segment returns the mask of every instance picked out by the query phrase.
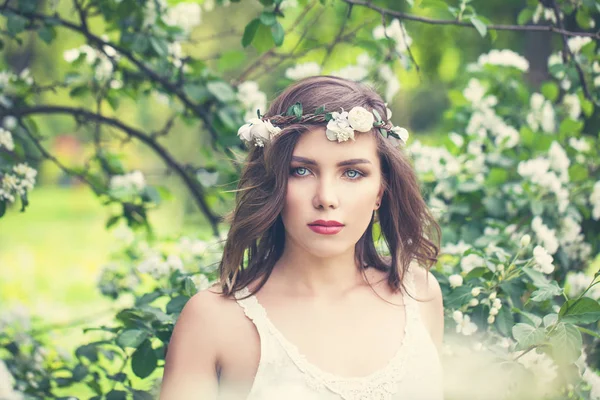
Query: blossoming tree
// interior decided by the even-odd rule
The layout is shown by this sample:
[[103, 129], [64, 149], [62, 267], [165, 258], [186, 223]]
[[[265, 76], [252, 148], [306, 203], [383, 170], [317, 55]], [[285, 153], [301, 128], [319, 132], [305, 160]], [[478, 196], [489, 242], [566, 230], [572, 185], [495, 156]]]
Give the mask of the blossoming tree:
[[[43, 82], [27, 69], [0, 71], [0, 218], [18, 202], [24, 211], [37, 174], [31, 160], [45, 159], [89, 185], [105, 204], [119, 204], [121, 212], [107, 220], [108, 228], [124, 218], [130, 227], [148, 226], [147, 213], [167, 194], [163, 188], [148, 184], [141, 171], [127, 171], [120, 157], [109, 144], [112, 137], [124, 142], [135, 141], [151, 150], [181, 182], [210, 225], [217, 241], [208, 243], [185, 237], [154, 242], [126, 230], [118, 261], [104, 267], [98, 288], [111, 299], [132, 298], [131, 305], [117, 313], [111, 326], [89, 328], [98, 335], [73, 349], [74, 357], [44, 348], [44, 339], [29, 333], [26, 320], [0, 319], [0, 383], [0, 398], [64, 398], [68, 396], [151, 399], [148, 381], [157, 384], [173, 325], [184, 304], [195, 292], [213, 282], [223, 229], [214, 199], [229, 201], [215, 185], [234, 180], [239, 172], [235, 161], [244, 148], [238, 137], [252, 133], [239, 127], [266, 109], [267, 96], [256, 81], [262, 76], [281, 76], [274, 88], [313, 74], [331, 74], [380, 86], [392, 110], [406, 72], [420, 69], [420, 49], [410, 32], [421, 26], [452, 26], [495, 40], [505, 32], [545, 32], [559, 43], [547, 59], [548, 79], [535, 87], [526, 80], [530, 60], [506, 48], [492, 49], [464, 67], [448, 93], [449, 104], [439, 127], [441, 141], [435, 147], [414, 139], [406, 146], [421, 180], [425, 196], [443, 228], [442, 256], [433, 270], [444, 292], [447, 334], [444, 357], [448, 372], [447, 398], [494, 397], [600, 399], [598, 323], [600, 319], [598, 272], [591, 269], [600, 244], [600, 163], [597, 125], [600, 79], [599, 33], [595, 31], [600, 9], [594, 0], [528, 2], [518, 10], [513, 25], [494, 23], [468, 0], [451, 5], [435, 0], [412, 0], [380, 6], [361, 0], [261, 0], [252, 6], [211, 0], [200, 3], [120, 0], [53, 2], [44, 5], [32, 0], [18, 0], [0, 4], [1, 46], [31, 40], [54, 45], [63, 32], [79, 36], [85, 43], [62, 54], [69, 68], [57, 81]], [[218, 34], [238, 36], [240, 48], [224, 49], [214, 61], [197, 58], [188, 42], [206, 14], [248, 6], [243, 29]], [[82, 166], [67, 166], [46, 146], [44, 119], [57, 115], [72, 117], [94, 148]], [[200, 125], [206, 150], [202, 167], [179, 160], [168, 144], [177, 121]], [[137, 127], [121, 111], [130, 100], [167, 104], [163, 126]], [[340, 47], [365, 49], [341, 64], [331, 55]], [[44, 102], [44, 93], [66, 89], [70, 103]], [[329, 36], [316, 28], [326, 18]]]

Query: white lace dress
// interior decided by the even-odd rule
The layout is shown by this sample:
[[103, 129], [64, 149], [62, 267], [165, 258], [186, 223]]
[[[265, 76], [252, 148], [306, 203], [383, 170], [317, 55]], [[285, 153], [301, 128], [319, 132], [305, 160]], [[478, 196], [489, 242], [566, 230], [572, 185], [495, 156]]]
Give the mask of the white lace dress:
[[[254, 295], [246, 299], [239, 299], [249, 294], [249, 289], [245, 288], [236, 293], [237, 302], [244, 310], [245, 314], [255, 325], [260, 337], [261, 357], [253, 385], [247, 400], [383, 400], [436, 400], [443, 399], [443, 379], [442, 368], [436, 347], [421, 320], [417, 301], [405, 295], [406, 313], [405, 333], [401, 346], [385, 367], [367, 376], [361, 377], [343, 377], [323, 371], [308, 361], [299, 351], [297, 347], [286, 339], [268, 318], [265, 310]], [[416, 297], [412, 273], [408, 273], [406, 285], [410, 293]]]

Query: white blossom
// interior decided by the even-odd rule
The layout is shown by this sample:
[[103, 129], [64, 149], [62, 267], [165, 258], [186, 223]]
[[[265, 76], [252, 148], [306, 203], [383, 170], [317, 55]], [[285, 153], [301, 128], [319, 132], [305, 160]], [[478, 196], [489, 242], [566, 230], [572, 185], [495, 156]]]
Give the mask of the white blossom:
[[466, 273], [470, 272], [472, 270], [477, 267], [481, 267], [485, 265], [484, 262], [483, 258], [476, 254], [469, 254], [461, 259], [460, 265], [463, 272]]
[[568, 46], [572, 53], [578, 53], [581, 49], [584, 46], [592, 41], [592, 39], [593, 38], [589, 37], [576, 36], [569, 39], [568, 40]]
[[592, 217], [595, 221], [600, 219], [600, 180], [596, 181], [593, 187], [593, 190], [590, 196], [589, 200], [592, 207]]
[[116, 175], [111, 178], [109, 186], [113, 190], [124, 190], [138, 192], [144, 189], [146, 185], [145, 179], [143, 175], [140, 171], [134, 171], [124, 175]]
[[412, 38], [408, 34], [404, 26], [400, 23], [398, 19], [394, 19], [389, 26], [384, 28], [383, 24], [378, 26], [373, 30], [373, 35], [374, 39], [379, 40], [386, 38], [386, 36], [393, 40], [395, 43], [395, 50], [400, 53], [406, 52], [412, 43]]
[[12, 136], [10, 132], [0, 127], [0, 148], [4, 147], [5, 148], [9, 151], [13, 151], [15, 147], [14, 142]]
[[298, 1], [296, 0], [283, 0], [280, 4], [280, 10], [282, 10], [282, 11], [287, 9], [294, 8], [298, 7]]
[[359, 65], [349, 65], [339, 70], [332, 72], [331, 75], [335, 76], [354, 81], [361, 81], [366, 78], [368, 74], [368, 70], [364, 67]]
[[457, 310], [453, 312], [453, 318], [456, 323], [456, 333], [461, 333], [466, 336], [470, 336], [478, 330], [477, 325], [470, 320], [470, 316], [466, 315], [463, 315], [463, 313]]
[[538, 271], [546, 274], [550, 274], [554, 271], [553, 258], [546, 250], [544, 247], [538, 245], [535, 247], [533, 252], [535, 263], [533, 266], [534, 269]]
[[457, 274], [454, 274], [448, 277], [448, 278], [450, 286], [453, 288], [457, 287], [462, 286], [463, 282], [463, 278], [461, 275]]
[[321, 67], [315, 62], [305, 62], [307, 63], [298, 64], [293, 67], [287, 68], [285, 72], [285, 76], [289, 79], [294, 80], [299, 80], [304, 78], [321, 74]]
[[205, 275], [201, 274], [198, 274], [191, 277], [191, 278], [194, 283], [198, 292], [209, 288], [210, 287], [210, 283], [208, 279]]
[[501, 50], [493, 49], [489, 53], [480, 55], [478, 59], [478, 65], [482, 66], [487, 64], [504, 66], [509, 67], [513, 67], [518, 69], [524, 72], [527, 72], [529, 68], [529, 62], [525, 58], [514, 52], [510, 50], [506, 49]]
[[540, 93], [533, 93], [530, 99], [531, 112], [526, 117], [528, 125], [535, 131], [537, 131], [541, 128], [545, 133], [552, 133], [556, 130], [555, 113], [553, 107], [550, 101], [545, 99]]
[[568, 112], [570, 118], [576, 120], [578, 119], [580, 115], [582, 110], [581, 105], [579, 98], [576, 94], [568, 94], [563, 97], [563, 102]]
[[449, 243], [443, 246], [441, 250], [444, 254], [462, 255], [464, 252], [471, 248], [471, 246], [463, 241], [463, 239], [456, 244]]
[[66, 62], [71, 63], [75, 61], [80, 55], [81, 54], [79, 49], [77, 48], [73, 48], [75, 49], [70, 49], [63, 52], [63, 57]]
[[17, 124], [17, 119], [13, 116], [9, 116], [11, 115], [4, 117], [2, 124], [4, 128], [8, 130], [12, 130], [16, 128]]
[[238, 85], [237, 90], [238, 88], [237, 99], [243, 104], [246, 111], [244, 118], [247, 121], [257, 117], [257, 111], [259, 110], [266, 111], [267, 98], [265, 93], [260, 90], [258, 84], [254, 81], [246, 81]]
[[551, 21], [552, 23], [556, 23], [556, 15], [553, 9], [551, 8], [546, 8], [541, 4], [543, 3], [538, 3], [535, 11], [532, 17], [532, 22], [536, 24], [537, 24], [542, 16], [544, 20]]
[[550, 254], [555, 254], [557, 250], [559, 245], [555, 229], [551, 229], [546, 226], [540, 216], [536, 216], [532, 221], [532, 228], [538, 238], [542, 243], [546, 251]]
[[[541, 380], [542, 388], [552, 383], [557, 377], [557, 366], [549, 356], [544, 353], [539, 354], [535, 351], [529, 351], [525, 354], [524, 354], [518, 358], [518, 362], [525, 366], [529, 370], [534, 373], [537, 378]], [[516, 358], [516, 356], [512, 358]]]
[[522, 247], [526, 247], [530, 244], [531, 240], [531, 236], [527, 234], [523, 236], [520, 241], [520, 246]]
[[382, 64], [378, 69], [378, 74], [381, 79], [385, 82], [385, 92], [384, 97], [386, 101], [390, 102], [394, 97], [400, 89], [401, 85], [399, 80], [394, 72], [391, 67], [387, 64]]
[[179, 3], [172, 7], [169, 7], [165, 15], [163, 15], [163, 19], [167, 24], [181, 28], [187, 34], [191, 33], [192, 30], [201, 23], [201, 6], [197, 3], [189, 2], [182, 2], [184, 3]]
[[[567, 296], [574, 298], [580, 295], [594, 280], [592, 276], [589, 276], [583, 272], [579, 271], [577, 272], [573, 271], [569, 271], [566, 276], [565, 285], [567, 289]], [[600, 299], [600, 284], [597, 284], [590, 289], [585, 295], [596, 299]]]
[[329, 140], [341, 142], [346, 141], [350, 139], [354, 140], [354, 131], [350, 125], [348, 121], [348, 112], [343, 111], [341, 112], [332, 112], [331, 114], [333, 118], [329, 120], [326, 129], [326, 135]]
[[571, 147], [576, 150], [580, 152], [586, 152], [590, 150], [590, 146], [588, 142], [583, 138], [580, 138], [570, 137], [568, 142]]

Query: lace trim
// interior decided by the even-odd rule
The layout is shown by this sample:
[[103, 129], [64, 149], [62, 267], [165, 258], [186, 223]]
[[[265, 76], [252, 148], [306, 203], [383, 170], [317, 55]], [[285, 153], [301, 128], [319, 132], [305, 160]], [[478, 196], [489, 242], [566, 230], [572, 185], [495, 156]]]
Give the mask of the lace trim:
[[[404, 329], [404, 335], [398, 350], [385, 366], [366, 376], [356, 377], [345, 377], [324, 371], [309, 361], [305, 357], [293, 343], [289, 342], [268, 318], [266, 311], [253, 295], [245, 299], [237, 301], [243, 306], [246, 313], [257, 324], [257, 330], [265, 327], [277, 340], [292, 361], [305, 376], [306, 382], [309, 387], [316, 389], [326, 388], [339, 395], [346, 400], [368, 400], [377, 399], [386, 400], [398, 392], [399, 387], [398, 383], [402, 380], [406, 371], [406, 364], [402, 361], [411, 357], [416, 347], [410, 344], [419, 318], [419, 312], [415, 300], [406, 295], [403, 295], [406, 319]], [[413, 273], [410, 269], [407, 278], [407, 287], [412, 295], [415, 295]], [[235, 294], [235, 298], [248, 296], [249, 291], [246, 287]], [[264, 361], [261, 355], [261, 364]], [[256, 381], [253, 387], [257, 386]]]

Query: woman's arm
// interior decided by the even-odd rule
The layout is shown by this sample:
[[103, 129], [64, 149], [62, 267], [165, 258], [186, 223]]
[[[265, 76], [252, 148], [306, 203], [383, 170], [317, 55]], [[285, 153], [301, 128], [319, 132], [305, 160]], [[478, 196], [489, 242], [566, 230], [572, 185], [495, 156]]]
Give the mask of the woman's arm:
[[440, 286], [436, 278], [432, 273], [421, 267], [417, 267], [414, 275], [417, 294], [416, 295], [417, 298], [427, 300], [423, 302], [419, 302], [423, 322], [428, 330], [439, 352], [441, 352], [444, 330], [444, 311], [442, 294]]
[[192, 297], [186, 304], [177, 321], [168, 347], [160, 396], [160, 400], [216, 399], [218, 391], [217, 371], [219, 330], [218, 325], [219, 295], [208, 291], [203, 291]]

